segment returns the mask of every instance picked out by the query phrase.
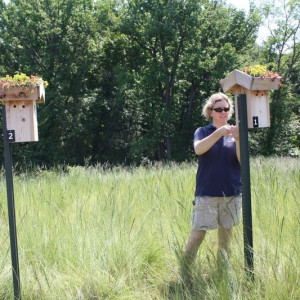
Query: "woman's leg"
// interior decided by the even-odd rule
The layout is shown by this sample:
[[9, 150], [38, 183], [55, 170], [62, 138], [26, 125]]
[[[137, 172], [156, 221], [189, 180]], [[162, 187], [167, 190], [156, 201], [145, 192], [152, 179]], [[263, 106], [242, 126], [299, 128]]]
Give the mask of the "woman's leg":
[[207, 231], [201, 230], [192, 230], [188, 241], [186, 245], [184, 253], [180, 263], [180, 269], [181, 277], [185, 284], [188, 286], [191, 284], [192, 266], [196, 257], [199, 248], [204, 239], [206, 232]]
[[230, 255], [230, 245], [232, 233], [232, 228], [228, 229], [223, 228], [219, 227], [218, 230], [218, 258], [222, 258], [223, 261], [224, 257], [226, 260]]
[[185, 248], [185, 251], [184, 256], [192, 261], [194, 260], [197, 254], [197, 252], [200, 246], [203, 241], [206, 234], [206, 231], [204, 230], [192, 230], [189, 239]]

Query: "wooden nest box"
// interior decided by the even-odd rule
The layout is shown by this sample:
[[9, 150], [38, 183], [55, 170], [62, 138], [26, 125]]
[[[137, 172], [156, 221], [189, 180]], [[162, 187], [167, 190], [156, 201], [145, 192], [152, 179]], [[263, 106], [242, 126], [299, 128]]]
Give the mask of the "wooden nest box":
[[[246, 94], [247, 102], [247, 106], [248, 128], [265, 127], [270, 127], [270, 120], [269, 97], [269, 90], [277, 90], [280, 85], [280, 81], [281, 77], [273, 78], [268, 78], [254, 77], [247, 74], [238, 70], [234, 70], [225, 78], [220, 81], [224, 93], [231, 93], [235, 95], [235, 106], [237, 109], [237, 99], [238, 95], [242, 94]], [[238, 111], [236, 108], [236, 119], [238, 123]]]
[[36, 104], [45, 102], [45, 92], [43, 83], [39, 84], [41, 85], [26, 87], [28, 86], [14, 86], [7, 88], [0, 88], [0, 100], [5, 106], [7, 131], [9, 136], [8, 137], [9, 142], [23, 142], [38, 141], [37, 111]]

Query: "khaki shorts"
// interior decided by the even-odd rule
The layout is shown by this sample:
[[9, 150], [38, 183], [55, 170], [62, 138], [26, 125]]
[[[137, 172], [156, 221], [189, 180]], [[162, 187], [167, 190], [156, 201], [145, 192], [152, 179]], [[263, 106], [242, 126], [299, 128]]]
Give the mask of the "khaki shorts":
[[211, 230], [219, 228], [217, 226], [227, 229], [229, 229], [239, 224], [241, 219], [242, 198], [241, 196], [225, 197], [217, 197], [201, 196], [195, 198], [193, 211], [192, 218], [192, 230]]

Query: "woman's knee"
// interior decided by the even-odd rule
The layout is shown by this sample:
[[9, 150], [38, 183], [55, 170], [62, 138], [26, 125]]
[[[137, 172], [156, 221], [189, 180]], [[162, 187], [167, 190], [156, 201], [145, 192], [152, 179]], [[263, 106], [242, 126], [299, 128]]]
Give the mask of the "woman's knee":
[[194, 242], [198, 244], [198, 243], [200, 244], [203, 240], [206, 234], [206, 231], [202, 230], [193, 230], [191, 234], [191, 238]]

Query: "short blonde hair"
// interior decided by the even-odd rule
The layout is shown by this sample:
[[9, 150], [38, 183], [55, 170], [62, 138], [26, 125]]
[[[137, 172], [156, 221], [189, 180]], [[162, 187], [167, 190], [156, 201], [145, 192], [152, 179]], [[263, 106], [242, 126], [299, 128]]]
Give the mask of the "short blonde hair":
[[229, 112], [228, 113], [228, 120], [232, 117], [234, 109], [234, 106], [232, 101], [228, 96], [223, 93], [219, 92], [212, 95], [210, 97], [205, 103], [203, 107], [202, 114], [208, 121], [211, 121], [212, 119], [211, 114], [211, 110], [217, 101], [225, 100], [228, 104], [230, 108]]

